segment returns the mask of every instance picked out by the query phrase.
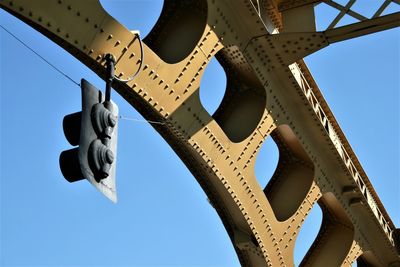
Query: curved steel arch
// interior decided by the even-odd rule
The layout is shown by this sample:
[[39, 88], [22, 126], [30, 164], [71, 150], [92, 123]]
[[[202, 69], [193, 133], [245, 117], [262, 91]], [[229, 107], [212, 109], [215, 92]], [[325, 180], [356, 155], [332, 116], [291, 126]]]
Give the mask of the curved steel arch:
[[[127, 83], [115, 83], [114, 88], [148, 120], [164, 122], [153, 126], [171, 146], [197, 179], [221, 218], [242, 264], [246, 266], [293, 266], [293, 251], [295, 241], [304, 219], [317, 201], [325, 207], [324, 228], [303, 262], [304, 266], [315, 265], [315, 257], [320, 262], [330, 261], [332, 247], [340, 246], [343, 239], [334, 237], [335, 232], [328, 229], [351, 228], [355, 235], [343, 237], [350, 246], [342, 251], [336, 266], [349, 266], [364, 252], [374, 256], [374, 261], [383, 266], [400, 265], [395, 228], [346, 140], [301, 58], [324, 47], [333, 42], [396, 26], [400, 20], [390, 15], [323, 32], [315, 32], [309, 13], [316, 1], [284, 2], [256, 1], [176, 1], [168, 0], [165, 4], [161, 17], [152, 33], [145, 39], [143, 68], [135, 80]], [[7, 1], [1, 0], [0, 6], [61, 46], [103, 78], [105, 74], [103, 55], [111, 53], [117, 58], [116, 73], [121, 78], [129, 77], [134, 66], [139, 65], [140, 51], [135, 35], [107, 14], [97, 0], [69, 0]], [[215, 115], [211, 116], [202, 106], [199, 99], [200, 79], [210, 59], [216, 55], [233, 86]], [[271, 134], [280, 146], [280, 164], [271, 184], [263, 191], [254, 177], [254, 165], [257, 154], [266, 137]], [[308, 176], [301, 194], [293, 204], [289, 191], [298, 182], [292, 174]], [[294, 27], [282, 28], [282, 20], [277, 14], [281, 14], [288, 23], [295, 17], [306, 23], [308, 32], [300, 32]], [[275, 190], [273, 197], [265, 197]], [[273, 199], [280, 194], [277, 202]]]

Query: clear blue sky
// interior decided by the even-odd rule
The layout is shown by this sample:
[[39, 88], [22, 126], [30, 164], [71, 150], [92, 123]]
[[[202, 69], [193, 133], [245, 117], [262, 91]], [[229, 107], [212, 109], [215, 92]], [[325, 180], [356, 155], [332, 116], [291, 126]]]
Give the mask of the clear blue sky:
[[[167, 144], [147, 123], [120, 120], [117, 166], [117, 186], [119, 202], [114, 204], [100, 194], [86, 181], [70, 184], [61, 175], [58, 162], [60, 152], [71, 147], [63, 136], [62, 120], [65, 115], [80, 110], [80, 89], [45, 63], [2, 30], [0, 30], [1, 43], [0, 102], [1, 123], [0, 140], [1, 155], [0, 168], [0, 266], [7, 266], [211, 266], [240, 266], [233, 247], [216, 212], [208, 203], [205, 195], [193, 177]], [[395, 224], [400, 227], [400, 172], [399, 168], [400, 128], [399, 105], [400, 77], [399, 30], [395, 29], [333, 45], [307, 58], [307, 62], [325, 97]], [[105, 83], [73, 57], [19, 20], [0, 10], [0, 23], [22, 39], [43, 56], [78, 82], [83, 77], [103, 90]], [[154, 24], [161, 10], [162, 1], [103, 1], [106, 10], [132, 30], [139, 29], [144, 37]], [[222, 97], [226, 83], [225, 73], [214, 59], [208, 67], [202, 81], [201, 98], [209, 112], [215, 109]], [[309, 247], [319, 229], [322, 214], [317, 206], [308, 219], [296, 244], [295, 259], [298, 264]], [[255, 171], [262, 184], [270, 176], [277, 159], [276, 149], [271, 141], [262, 147]], [[121, 116], [140, 118], [138, 113], [114, 92], [113, 99], [119, 106]], [[329, 10], [318, 9], [323, 16], [318, 22], [324, 24], [330, 15]], [[369, 3], [357, 7], [371, 13]]]

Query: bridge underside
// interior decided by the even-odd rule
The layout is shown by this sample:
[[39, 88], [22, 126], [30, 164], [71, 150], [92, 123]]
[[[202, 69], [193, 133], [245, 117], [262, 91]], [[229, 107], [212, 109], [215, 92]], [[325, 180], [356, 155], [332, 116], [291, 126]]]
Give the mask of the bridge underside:
[[[395, 228], [309, 72], [302, 58], [332, 43], [394, 27], [399, 25], [399, 13], [382, 16], [382, 5], [372, 18], [359, 17], [360, 22], [342, 27], [336, 27], [340, 17], [336, 18], [324, 32], [315, 31], [314, 5], [322, 1], [310, 0], [262, 1], [166, 0], [159, 20], [149, 35], [144, 38], [145, 59], [139, 76], [131, 82], [114, 84], [115, 89], [147, 119], [165, 122], [152, 125], [171, 146], [190, 170], [204, 190], [223, 222], [243, 266], [293, 266], [294, 245], [302, 224], [314, 205], [319, 205], [323, 212], [323, 222], [318, 236], [300, 266], [350, 266], [357, 260], [360, 266], [400, 266], [399, 249]], [[140, 64], [140, 48], [134, 35], [106, 13], [97, 0], [69, 0], [7, 1], [1, 0], [0, 6], [48, 37], [104, 78], [105, 73], [103, 55], [111, 52], [117, 59], [115, 74], [122, 78], [130, 76]], [[202, 105], [199, 98], [200, 81], [206, 67], [215, 56], [224, 69], [228, 80], [226, 92], [222, 102], [215, 114], [209, 114]], [[259, 149], [269, 135], [279, 148], [279, 162], [274, 174], [267, 186], [262, 188], [255, 177], [254, 166]], [[351, 1], [344, 7], [333, 1], [323, 1], [345, 14], [351, 13]]]

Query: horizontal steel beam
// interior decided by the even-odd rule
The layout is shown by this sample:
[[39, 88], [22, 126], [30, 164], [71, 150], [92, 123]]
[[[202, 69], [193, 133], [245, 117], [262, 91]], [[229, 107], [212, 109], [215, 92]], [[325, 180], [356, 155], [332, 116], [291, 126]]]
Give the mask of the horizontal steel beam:
[[326, 30], [324, 33], [329, 43], [333, 43], [343, 41], [349, 39], [354, 38], [373, 33], [386, 30], [400, 26], [400, 12], [395, 13], [367, 20], [337, 28], [331, 29]]

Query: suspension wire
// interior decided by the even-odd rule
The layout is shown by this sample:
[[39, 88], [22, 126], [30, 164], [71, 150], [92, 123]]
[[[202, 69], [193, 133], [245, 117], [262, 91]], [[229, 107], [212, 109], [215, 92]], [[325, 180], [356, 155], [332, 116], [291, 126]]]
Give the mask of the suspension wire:
[[[2, 25], [0, 23], [0, 27], [11, 36], [20, 43], [37, 56], [54, 69], [73, 83], [80, 87], [80, 83], [77, 82], [67, 74], [50, 62], [27, 44], [6, 28]], [[142, 41], [139, 34], [137, 33], [136, 32], [135, 37], [139, 43], [141, 56], [140, 57], [140, 63], [139, 67], [133, 75], [127, 79], [122, 79], [115, 76], [113, 77], [118, 81], [126, 83], [132, 81], [140, 72], [143, 64], [144, 58], [144, 51]]]
[[164, 125], [165, 123], [157, 121], [154, 121], [142, 119], [131, 118], [120, 115], [119, 118], [120, 119], [130, 121], [137, 122], [141, 122], [145, 123], [146, 122], [151, 124], [155, 124]]
[[[79, 83], [74, 80], [68, 75], [60, 69], [58, 68], [41, 55], [33, 49], [23, 41], [14, 34], [7, 29], [2, 25], [0, 23], [0, 27], [6, 32], [20, 43], [37, 56], [50, 66], [55, 70], [79, 87], [80, 87], [80, 83]], [[162, 125], [166, 124], [162, 122], [148, 120], [131, 118], [123, 116], [119, 116], [119, 119], [130, 121], [139, 122], [146, 122], [152, 124], [156, 124]], [[132, 80], [137, 76], [140, 71], [141, 67], [141, 64], [137, 72], [127, 80], [118, 79], [117, 77], [113, 77], [116, 79], [122, 82], [127, 82]], [[137, 37], [139, 40], [140, 45], [141, 49], [141, 58], [140, 63], [142, 64], [144, 55], [143, 50], [139, 34]]]
[[0, 27], [11, 36], [14, 38], [29, 50], [37, 56], [54, 69], [69, 80], [79, 87], [80, 87], [80, 83], [79, 83], [74, 80], [68, 75], [47, 60], [47, 59], [40, 55], [40, 54], [30, 47], [23, 41], [11, 32], [4, 27], [4, 26], [0, 24]]

